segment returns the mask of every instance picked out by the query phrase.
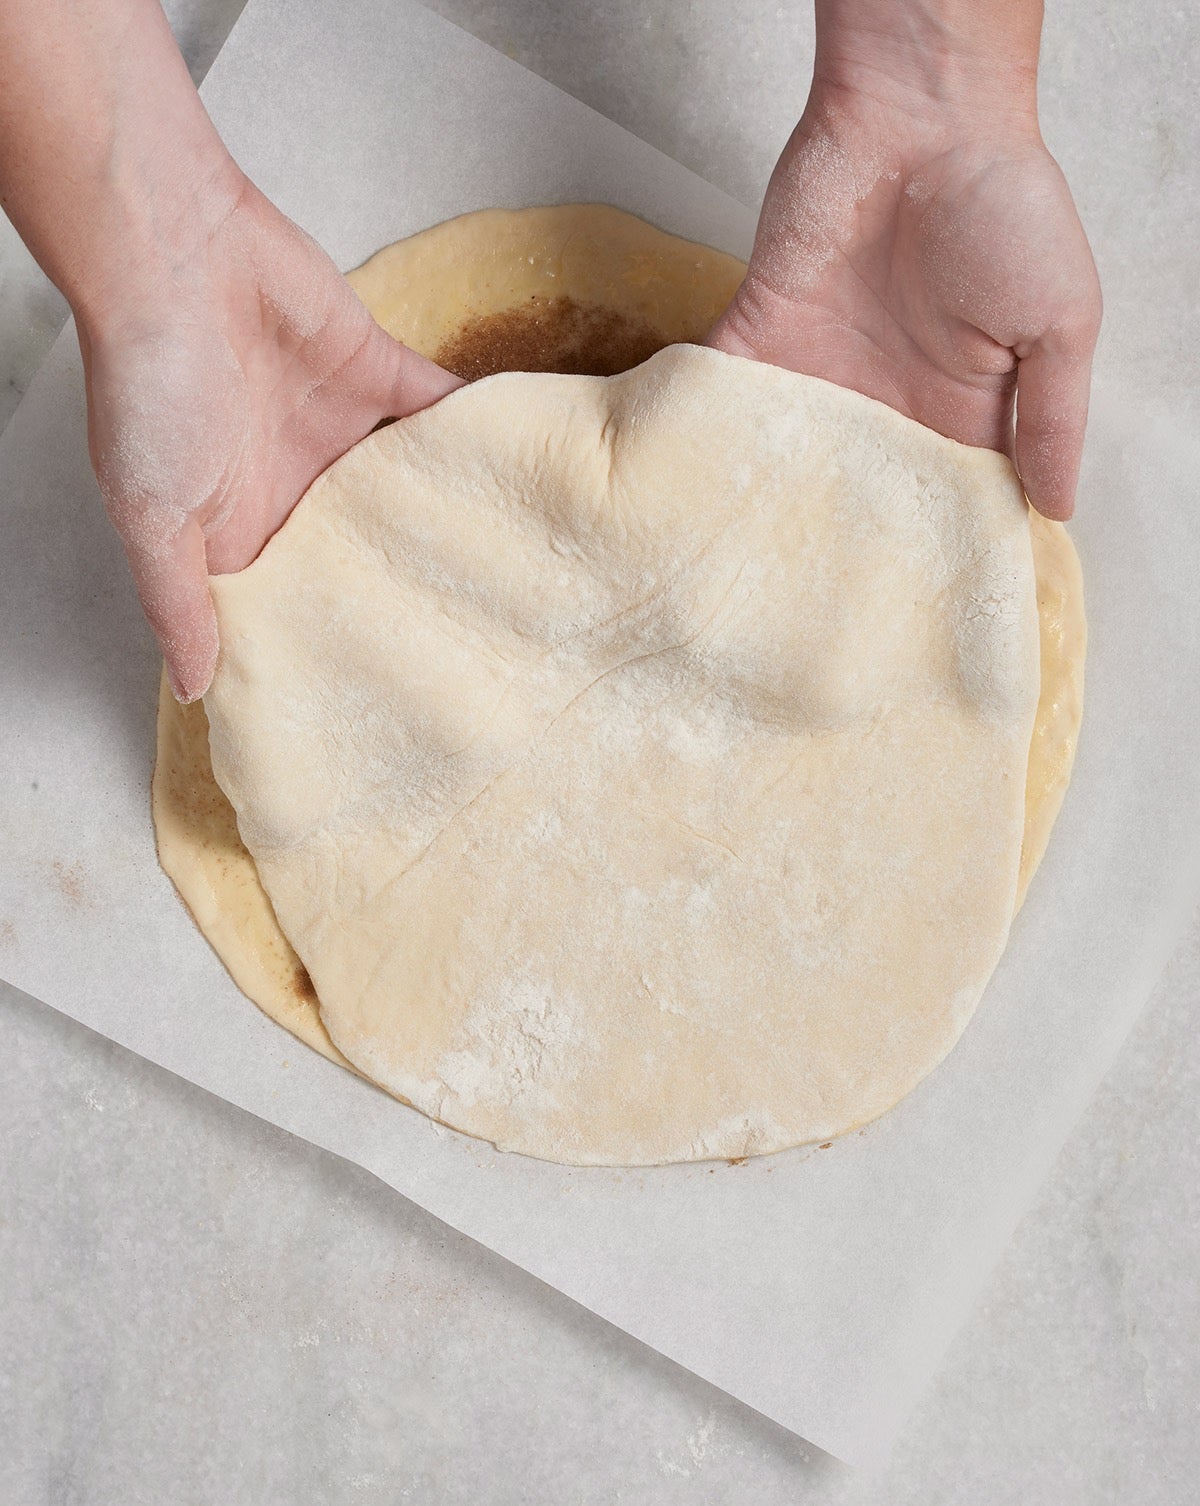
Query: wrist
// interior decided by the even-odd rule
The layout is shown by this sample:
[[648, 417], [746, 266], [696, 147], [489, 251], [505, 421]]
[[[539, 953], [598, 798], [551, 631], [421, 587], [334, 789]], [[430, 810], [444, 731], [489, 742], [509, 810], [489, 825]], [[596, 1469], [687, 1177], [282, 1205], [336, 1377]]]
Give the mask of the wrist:
[[1036, 74], [1041, 15], [1041, 0], [1008, 0], [998, 5], [985, 0], [816, 0], [816, 54], [812, 98], [870, 107], [922, 131], [961, 134], [1037, 136]]
[[[35, 114], [51, 114], [45, 103], [45, 77], [59, 78], [64, 98], [55, 100], [52, 131], [26, 140], [20, 183], [31, 248], [69, 302], [80, 326], [101, 334], [110, 324], [139, 317], [158, 318], [194, 274], [216, 229], [238, 201], [246, 183], [205, 110], [157, 0], [45, 0], [55, 20], [49, 40], [64, 56], [28, 58], [25, 64], [36, 82], [28, 102]], [[32, 177], [40, 166], [42, 191]]]
[[210, 142], [175, 138], [162, 153], [113, 173], [88, 238], [74, 248], [74, 258], [60, 283], [81, 331], [93, 342], [132, 335], [178, 316], [203, 296], [213, 242], [244, 198], [247, 182], [214, 133]]
[[197, 94], [158, 0], [0, 0], [0, 201], [30, 251], [70, 303], [80, 327], [101, 330], [109, 320], [131, 317], [138, 307], [167, 301], [172, 286], [193, 267], [210, 228], [238, 197], [240, 178]]

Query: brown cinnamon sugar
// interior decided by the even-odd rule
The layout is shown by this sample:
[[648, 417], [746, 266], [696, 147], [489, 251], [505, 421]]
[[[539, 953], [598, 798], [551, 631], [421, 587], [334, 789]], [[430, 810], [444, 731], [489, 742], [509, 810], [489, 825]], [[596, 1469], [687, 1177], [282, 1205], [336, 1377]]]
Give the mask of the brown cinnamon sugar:
[[526, 302], [495, 314], [470, 319], [436, 352], [436, 362], [469, 382], [499, 372], [512, 370], [610, 376], [639, 364], [663, 346], [663, 338], [652, 326], [596, 304], [582, 303], [568, 297], [547, 298], [535, 295]]

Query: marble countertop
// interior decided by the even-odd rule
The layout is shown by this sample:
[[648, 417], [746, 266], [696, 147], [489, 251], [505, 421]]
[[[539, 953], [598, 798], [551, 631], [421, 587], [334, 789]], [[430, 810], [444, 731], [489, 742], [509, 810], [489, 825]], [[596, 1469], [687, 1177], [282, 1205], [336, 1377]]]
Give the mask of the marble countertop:
[[[0, 984], [7, 1048], [0, 1062], [1, 1183], [0, 1498], [45, 1506], [147, 1502], [582, 1503], [617, 1501], [912, 1506], [1179, 1506], [1196, 1498], [1200, 1422], [1200, 1041], [1192, 1020], [1200, 986], [1200, 923], [1196, 923], [911, 1422], [885, 1477], [871, 1480], [848, 1470], [451, 1231], [364, 1173], [229, 1106]], [[1045, 130], [1074, 184], [1109, 293], [1105, 341], [1139, 382], [1181, 405], [1196, 402], [1196, 247], [1180, 228], [1198, 222], [1193, 66], [1200, 24], [1181, 10], [1144, 17], [1117, 3], [1051, 0], [1043, 73]], [[751, 1], [732, 18], [720, 1], [616, 0], [585, 8], [506, 0], [439, 0], [434, 7], [752, 204], [803, 101], [811, 52], [809, 8]], [[6, 421], [66, 314], [62, 302], [0, 220], [0, 427]], [[177, 0], [167, 7], [195, 76], [201, 77], [240, 8], [239, 0]], [[1137, 180], [1128, 213], [1106, 177], [1117, 134]]]

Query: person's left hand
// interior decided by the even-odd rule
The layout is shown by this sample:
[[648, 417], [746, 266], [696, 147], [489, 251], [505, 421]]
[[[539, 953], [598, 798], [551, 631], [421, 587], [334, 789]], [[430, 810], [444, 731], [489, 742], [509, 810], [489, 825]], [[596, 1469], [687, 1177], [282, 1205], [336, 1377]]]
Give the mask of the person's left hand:
[[1035, 122], [983, 122], [962, 114], [912, 111], [849, 91], [817, 89], [770, 182], [747, 277], [707, 342], [723, 350], [814, 375], [864, 393], [959, 441], [1012, 454], [1033, 506], [1051, 518], [1067, 518], [1072, 512], [1087, 414], [1092, 355], [1100, 323], [1101, 299], [1094, 263], [1063, 175], [1041, 141]]

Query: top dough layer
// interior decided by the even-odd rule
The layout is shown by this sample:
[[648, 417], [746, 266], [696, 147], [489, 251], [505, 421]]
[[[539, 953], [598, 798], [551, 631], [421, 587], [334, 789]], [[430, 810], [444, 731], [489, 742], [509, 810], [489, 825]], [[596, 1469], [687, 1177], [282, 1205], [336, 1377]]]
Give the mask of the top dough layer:
[[442, 1121], [510, 1149], [570, 1163], [637, 1164], [759, 1153], [837, 1134], [888, 1109], [947, 1054], [969, 1017], [1003, 948], [1012, 914], [1023, 825], [1024, 777], [1038, 684], [1037, 618], [1026, 503], [1004, 457], [955, 444], [846, 389], [695, 347], [673, 347], [619, 378], [498, 375], [367, 439], [320, 478], [254, 566], [213, 583], [224, 648], [207, 704], [214, 766], [281, 923], [311, 975], [332, 1041], [365, 1074]]

